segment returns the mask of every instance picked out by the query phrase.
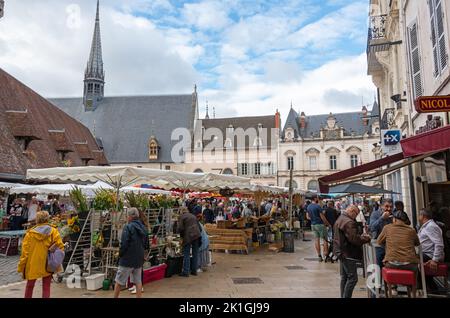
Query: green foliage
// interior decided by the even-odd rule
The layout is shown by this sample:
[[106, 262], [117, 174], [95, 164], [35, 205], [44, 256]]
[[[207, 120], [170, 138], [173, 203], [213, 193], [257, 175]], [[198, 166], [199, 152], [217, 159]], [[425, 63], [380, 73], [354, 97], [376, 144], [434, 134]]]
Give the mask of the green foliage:
[[[106, 189], [101, 189], [95, 191], [96, 196], [95, 197], [93, 205], [95, 210], [105, 211], [108, 210], [116, 209], [117, 199], [117, 195], [115, 191], [114, 190]], [[122, 202], [119, 197], [119, 210], [123, 210], [123, 202]]]
[[80, 188], [76, 186], [70, 191], [69, 195], [71, 200], [78, 212], [88, 212], [89, 210], [86, 196], [85, 196]]

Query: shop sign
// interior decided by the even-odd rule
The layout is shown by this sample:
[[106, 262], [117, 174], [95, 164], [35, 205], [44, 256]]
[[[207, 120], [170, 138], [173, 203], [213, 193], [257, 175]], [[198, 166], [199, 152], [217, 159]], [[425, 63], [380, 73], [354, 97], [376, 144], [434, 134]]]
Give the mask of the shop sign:
[[393, 129], [389, 129], [391, 130], [383, 130], [381, 131], [382, 137], [382, 149], [384, 154], [389, 155], [397, 154], [402, 152], [401, 143], [400, 143], [402, 136], [401, 130]]
[[450, 96], [422, 96], [416, 100], [415, 105], [416, 110], [418, 113], [422, 113], [445, 112], [450, 112]]

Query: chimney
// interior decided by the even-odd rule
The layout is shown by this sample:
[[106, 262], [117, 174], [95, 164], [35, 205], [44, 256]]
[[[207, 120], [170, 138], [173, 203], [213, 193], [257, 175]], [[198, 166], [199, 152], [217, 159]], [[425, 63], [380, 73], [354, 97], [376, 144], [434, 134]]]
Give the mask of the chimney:
[[299, 122], [300, 126], [301, 129], [305, 129], [306, 127], [306, 116], [304, 112], [301, 112], [300, 118]]
[[281, 125], [281, 116], [279, 111], [278, 110], [277, 108], [275, 115], [275, 127], [276, 129], [280, 129]]
[[369, 122], [369, 118], [367, 117], [368, 115], [368, 111], [366, 106], [363, 106], [362, 109], [362, 116], [363, 124], [364, 126], [368, 126]]

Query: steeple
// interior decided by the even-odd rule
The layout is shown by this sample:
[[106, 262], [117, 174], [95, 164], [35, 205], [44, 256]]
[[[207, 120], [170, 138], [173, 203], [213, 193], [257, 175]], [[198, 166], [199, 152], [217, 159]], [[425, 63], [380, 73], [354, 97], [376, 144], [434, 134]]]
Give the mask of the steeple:
[[90, 54], [85, 72], [84, 85], [84, 95], [83, 101], [86, 111], [95, 110], [99, 102], [103, 99], [104, 95], [105, 74], [103, 68], [102, 50], [101, 41], [100, 25], [99, 4], [99, 0], [97, 0], [97, 7], [95, 25]]
[[210, 119], [209, 114], [209, 110], [208, 101], [206, 101], [206, 114], [205, 119]]

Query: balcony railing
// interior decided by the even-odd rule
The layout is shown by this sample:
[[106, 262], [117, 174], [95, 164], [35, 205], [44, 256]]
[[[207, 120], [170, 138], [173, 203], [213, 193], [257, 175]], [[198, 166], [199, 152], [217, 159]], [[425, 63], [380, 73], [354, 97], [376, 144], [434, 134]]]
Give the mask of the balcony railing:
[[370, 18], [369, 33], [369, 40], [371, 40], [382, 39], [386, 37], [386, 27], [387, 15], [381, 15], [377, 16], [371, 16]]
[[380, 45], [383, 47], [380, 47], [379, 41], [376, 40], [381, 40], [386, 39], [386, 27], [387, 15], [380, 15], [376, 16], [371, 16], [369, 20], [368, 40], [367, 47], [367, 53], [369, 53], [374, 47], [377, 51], [385, 49], [384, 45]]

